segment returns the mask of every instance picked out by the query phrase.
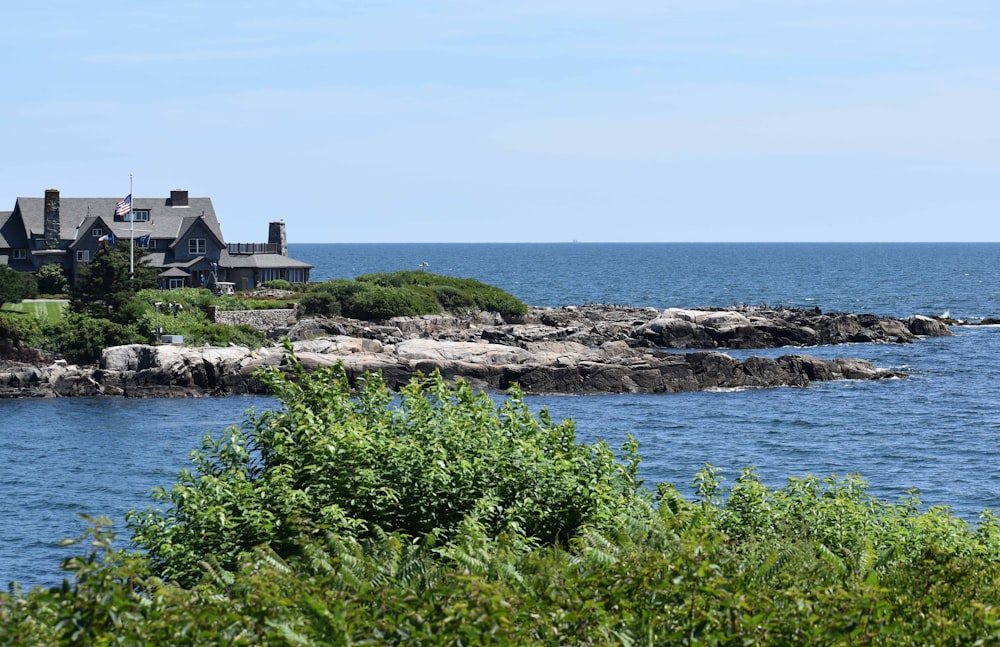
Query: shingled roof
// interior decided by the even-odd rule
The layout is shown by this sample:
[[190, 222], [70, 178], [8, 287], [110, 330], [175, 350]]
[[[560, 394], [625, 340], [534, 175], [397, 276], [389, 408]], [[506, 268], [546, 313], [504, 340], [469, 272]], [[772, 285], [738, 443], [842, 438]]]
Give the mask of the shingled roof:
[[[210, 198], [189, 198], [187, 206], [172, 206], [170, 198], [134, 198], [132, 206], [133, 210], [149, 210], [149, 221], [135, 222], [135, 230], [141, 229], [143, 234], [150, 233], [153, 238], [177, 238], [190, 224], [185, 219], [203, 216], [205, 224], [220, 241], [225, 241]], [[79, 229], [89, 217], [100, 216], [108, 223], [113, 223], [112, 228], [116, 236], [125, 239], [133, 223], [113, 221], [118, 198], [61, 198], [59, 206], [60, 236], [63, 240], [76, 240]], [[29, 236], [44, 236], [44, 198], [18, 197], [15, 206], [15, 211], [19, 211]]]

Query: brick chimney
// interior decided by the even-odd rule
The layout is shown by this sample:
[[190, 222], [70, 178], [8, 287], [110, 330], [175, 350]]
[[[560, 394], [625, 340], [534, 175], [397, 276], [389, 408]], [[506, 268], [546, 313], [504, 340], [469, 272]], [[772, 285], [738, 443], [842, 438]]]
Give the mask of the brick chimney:
[[185, 207], [189, 206], [188, 190], [171, 190], [170, 195], [170, 203], [172, 207]]
[[49, 189], [45, 191], [44, 206], [44, 237], [46, 249], [58, 249], [60, 246], [61, 229], [60, 224], [60, 194], [58, 189]]
[[287, 256], [288, 254], [286, 233], [286, 229], [284, 220], [280, 220], [269, 223], [269, 236], [268, 241], [269, 245], [275, 245], [280, 255]]

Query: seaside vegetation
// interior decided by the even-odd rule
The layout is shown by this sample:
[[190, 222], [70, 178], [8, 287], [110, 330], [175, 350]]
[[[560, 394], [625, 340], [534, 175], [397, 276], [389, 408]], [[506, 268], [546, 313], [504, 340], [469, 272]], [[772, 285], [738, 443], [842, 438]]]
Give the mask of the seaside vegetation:
[[533, 414], [516, 388], [497, 402], [462, 382], [450, 386], [436, 374], [413, 381], [395, 397], [377, 375], [368, 375], [352, 391], [342, 365], [306, 373], [289, 349], [289, 372], [267, 369], [261, 372], [282, 405], [273, 411], [254, 413], [219, 435], [207, 435], [174, 486], [155, 491], [153, 507], [128, 515], [135, 549], [116, 549], [107, 520], [95, 519], [89, 532], [76, 540], [83, 553], [65, 561], [67, 580], [60, 586], [0, 594], [0, 644], [342, 645], [355, 644], [475, 645], [848, 644], [898, 645], [995, 644], [1000, 640], [1000, 523], [987, 511], [976, 525], [954, 517], [947, 508], [923, 509], [914, 491], [895, 504], [875, 498], [860, 475], [793, 478], [782, 488], [767, 487], [753, 469], [746, 469], [725, 489], [721, 473], [709, 464], [695, 476], [695, 494], [690, 500], [668, 483], [647, 486], [639, 477], [640, 449], [630, 437], [616, 454], [606, 443], [578, 444], [572, 421], [553, 422], [545, 410]]
[[385, 320], [393, 317], [448, 313], [460, 315], [478, 311], [496, 312], [505, 317], [519, 317], [527, 313], [527, 306], [507, 292], [474, 279], [450, 277], [417, 270], [362, 275], [353, 280], [337, 279], [311, 286], [303, 296], [299, 305], [302, 316], [340, 316], [371, 321]]

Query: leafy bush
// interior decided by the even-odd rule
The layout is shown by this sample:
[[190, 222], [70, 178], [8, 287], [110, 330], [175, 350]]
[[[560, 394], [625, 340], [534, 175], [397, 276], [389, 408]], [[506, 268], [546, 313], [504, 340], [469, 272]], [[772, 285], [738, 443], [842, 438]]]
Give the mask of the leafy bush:
[[350, 300], [341, 304], [343, 315], [354, 319], [379, 321], [402, 316], [413, 316], [440, 312], [440, 308], [436, 302], [427, 295], [417, 291], [382, 287], [375, 285], [366, 285], [364, 289], [355, 293]]
[[[527, 313], [527, 308], [525, 304], [499, 288], [491, 286], [474, 279], [443, 276], [417, 270], [410, 270], [391, 273], [382, 273], [363, 275], [356, 278], [360, 282], [368, 282], [378, 285], [401, 288], [421, 286], [428, 289], [437, 297], [438, 301], [456, 301], [462, 305], [451, 311], [461, 311], [472, 309], [496, 312], [506, 316], [519, 316]], [[462, 298], [456, 300], [456, 294], [460, 294]]]
[[5, 303], [18, 303], [24, 299], [37, 296], [37, 285], [32, 275], [16, 271], [5, 265], [0, 265], [0, 307]]
[[149, 341], [134, 325], [127, 326], [101, 318], [95, 318], [85, 314], [71, 313], [62, 319], [53, 321], [42, 321], [34, 316], [4, 313], [0, 318], [0, 338], [19, 342], [24, 346], [46, 350], [61, 354], [71, 363], [86, 364], [97, 363], [104, 347]]
[[630, 453], [628, 465], [618, 464], [606, 444], [578, 445], [571, 422], [552, 423], [546, 414], [532, 416], [517, 389], [499, 408], [485, 393], [474, 393], [466, 383], [448, 386], [439, 375], [413, 381], [401, 390], [398, 405], [380, 377], [366, 376], [355, 398], [342, 366], [306, 373], [290, 354], [294, 380], [274, 369], [262, 372], [261, 378], [284, 404], [286, 409], [253, 417], [243, 429], [232, 428], [221, 439], [206, 438], [193, 473], [183, 473], [172, 491], [160, 490], [156, 498], [169, 506], [166, 511], [153, 510], [130, 516], [136, 544], [147, 551], [157, 573], [192, 585], [202, 577], [201, 561], [209, 554], [224, 568], [232, 568], [256, 546], [266, 543], [282, 557], [296, 556], [303, 539], [332, 533], [350, 537], [368, 537], [397, 532], [413, 537], [453, 537], [464, 523], [475, 523], [488, 537], [507, 536], [526, 544], [554, 544], [570, 540], [586, 526], [611, 527], [622, 515], [651, 505], [636, 486], [637, 457]]
[[39, 297], [39, 291], [37, 279], [35, 275], [27, 273], [22, 273], [23, 289], [23, 294], [22, 299], [33, 299]]
[[45, 335], [43, 322], [36, 317], [20, 313], [5, 313], [0, 313], [0, 340], [6, 340], [19, 343], [24, 346], [38, 348], [43, 346]]
[[527, 313], [527, 306], [506, 292], [473, 279], [465, 279], [442, 276], [420, 271], [400, 272], [363, 275], [352, 281], [340, 279], [326, 282], [310, 288], [299, 304], [299, 312], [305, 316], [344, 316], [364, 320], [383, 320], [398, 316], [412, 316], [445, 312], [460, 314], [480, 310], [497, 312], [505, 316], [519, 316]]
[[62, 320], [47, 327], [46, 338], [40, 346], [63, 354], [71, 363], [92, 364], [98, 361], [104, 348], [108, 347], [148, 341], [134, 326], [127, 326], [107, 319], [91, 317], [85, 314], [71, 313]]
[[275, 279], [264, 282], [264, 288], [279, 290], [291, 290], [291, 284], [289, 281], [282, 279]]
[[55, 264], [46, 264], [41, 267], [37, 273], [38, 289], [41, 294], [50, 295], [63, 295], [69, 293], [69, 284], [64, 270], [61, 265]]
[[313, 316], [334, 317], [342, 315], [340, 303], [333, 294], [318, 291], [305, 294], [299, 303], [298, 308], [298, 312], [299, 316]]

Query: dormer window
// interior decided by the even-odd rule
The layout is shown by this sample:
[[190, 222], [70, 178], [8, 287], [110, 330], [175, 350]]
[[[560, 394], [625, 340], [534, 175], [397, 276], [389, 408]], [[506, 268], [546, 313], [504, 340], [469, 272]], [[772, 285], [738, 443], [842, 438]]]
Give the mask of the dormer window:
[[150, 213], [148, 209], [132, 209], [132, 218], [134, 222], [148, 222], [150, 217]]
[[206, 254], [206, 239], [197, 238], [193, 238], [189, 240], [189, 254]]
[[104, 236], [106, 232], [100, 227], [94, 227], [91, 232], [92, 237], [97, 238]]

